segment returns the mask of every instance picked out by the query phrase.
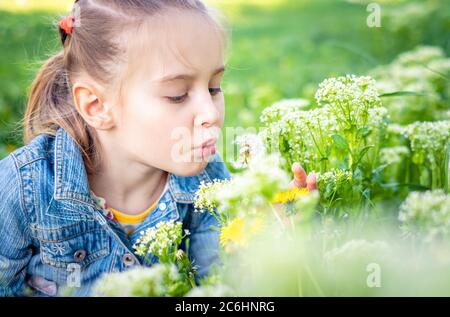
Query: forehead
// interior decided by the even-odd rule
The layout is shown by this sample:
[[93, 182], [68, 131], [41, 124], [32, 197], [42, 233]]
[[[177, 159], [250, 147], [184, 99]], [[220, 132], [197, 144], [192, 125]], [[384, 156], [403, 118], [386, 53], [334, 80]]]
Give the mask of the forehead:
[[135, 65], [133, 74], [139, 76], [141, 80], [154, 82], [161, 78], [176, 74], [190, 74], [200, 76], [208, 76], [224, 64], [225, 38], [219, 25], [210, 18], [196, 12], [171, 9], [151, 19], [141, 27], [139, 32], [136, 36], [132, 51], [131, 63]]

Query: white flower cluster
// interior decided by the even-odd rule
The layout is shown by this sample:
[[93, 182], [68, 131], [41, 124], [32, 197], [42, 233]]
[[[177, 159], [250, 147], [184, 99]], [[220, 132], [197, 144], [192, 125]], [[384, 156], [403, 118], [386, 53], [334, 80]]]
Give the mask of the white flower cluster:
[[413, 161], [418, 164], [422, 164], [427, 160], [432, 164], [437, 164], [438, 157], [443, 155], [447, 152], [450, 141], [450, 121], [437, 121], [435, 122], [416, 122], [407, 126], [404, 131], [404, 135], [409, 139], [411, 150], [413, 153]]
[[345, 115], [349, 117], [354, 113], [357, 114], [359, 113], [363, 115], [369, 107], [376, 107], [381, 106], [381, 101], [374, 80], [368, 76], [363, 76], [347, 75], [336, 78], [330, 78], [326, 79], [320, 84], [315, 96], [316, 100], [319, 105], [329, 104], [333, 112], [341, 114], [344, 120], [348, 120]]
[[229, 181], [229, 180], [214, 179], [212, 182], [206, 183], [203, 181], [201, 181], [199, 188], [195, 194], [195, 198], [194, 205], [196, 212], [202, 212], [206, 211], [213, 212], [217, 208], [219, 203], [216, 199], [216, 193], [222, 189]]
[[173, 264], [156, 264], [149, 268], [145, 267], [138, 267], [127, 271], [108, 274], [101, 278], [95, 285], [93, 289], [93, 296], [110, 297], [148, 297], [171, 296], [182, 296], [187, 289], [180, 280], [180, 276], [177, 267]]
[[389, 123], [387, 127], [387, 133], [393, 135], [397, 136], [404, 135], [406, 131], [406, 127], [399, 124], [393, 123]]
[[443, 51], [440, 47], [426, 46], [419, 46], [413, 50], [403, 53], [399, 55], [396, 61], [397, 63], [405, 66], [418, 65], [425, 65], [438, 60], [445, 58], [445, 55]]
[[[137, 255], [146, 257], [148, 252], [160, 258], [163, 257], [167, 257], [171, 252], [175, 253], [183, 238], [182, 223], [171, 220], [166, 222], [160, 222], [154, 227], [152, 227], [140, 233], [141, 235], [134, 246]], [[189, 235], [189, 232], [185, 230], [185, 235]]]
[[344, 170], [338, 169], [333, 169], [323, 173], [318, 172], [316, 177], [319, 191], [326, 197], [333, 195], [342, 195], [345, 197], [344, 193], [352, 188], [353, 176], [352, 172]]
[[397, 164], [403, 162], [404, 158], [408, 156], [410, 153], [408, 147], [404, 146], [393, 146], [395, 147], [391, 147], [383, 148], [380, 152], [380, 160], [382, 163], [389, 164]]
[[445, 193], [443, 190], [437, 190], [422, 192], [411, 192], [400, 207], [399, 219], [402, 223], [401, 227], [403, 232], [408, 235], [419, 235], [423, 234], [428, 242], [438, 238], [447, 238], [450, 233], [450, 195]]
[[277, 121], [286, 116], [287, 114], [304, 110], [308, 109], [311, 105], [310, 101], [306, 99], [286, 99], [278, 101], [271, 106], [264, 109], [260, 117], [260, 122], [265, 123]]
[[260, 133], [265, 142], [268, 151], [279, 152], [288, 158], [289, 161], [298, 161], [308, 170], [315, 169], [315, 163], [320, 161], [326, 154], [326, 148], [331, 147], [332, 142], [331, 135], [337, 130], [338, 126], [335, 116], [329, 110], [329, 106], [322, 108], [318, 108], [306, 111], [289, 112], [279, 120], [272, 122], [262, 129]]
[[388, 124], [389, 115], [387, 109], [383, 107], [373, 107], [368, 110], [369, 116], [368, 121], [368, 125], [371, 130], [384, 130], [387, 128]]
[[352, 178], [352, 173], [349, 171], [338, 169], [333, 169], [331, 170], [326, 172], [320, 173], [322, 172], [317, 172], [317, 175], [318, 181], [320, 180], [326, 183], [331, 182], [329, 181], [338, 182], [351, 182]]

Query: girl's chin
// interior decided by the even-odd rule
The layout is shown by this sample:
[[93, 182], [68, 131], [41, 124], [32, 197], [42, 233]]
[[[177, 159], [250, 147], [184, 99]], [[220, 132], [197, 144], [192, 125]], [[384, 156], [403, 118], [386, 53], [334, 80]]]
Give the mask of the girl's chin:
[[174, 174], [181, 176], [195, 176], [199, 174], [207, 165], [215, 153], [215, 146], [214, 149], [210, 148], [206, 150], [200, 151], [197, 149], [188, 154], [184, 157], [174, 160], [173, 159], [174, 169]]
[[173, 173], [179, 176], [196, 176], [207, 166], [208, 162], [207, 158], [205, 161], [180, 162], [176, 163], [175, 162], [176, 167], [174, 172]]

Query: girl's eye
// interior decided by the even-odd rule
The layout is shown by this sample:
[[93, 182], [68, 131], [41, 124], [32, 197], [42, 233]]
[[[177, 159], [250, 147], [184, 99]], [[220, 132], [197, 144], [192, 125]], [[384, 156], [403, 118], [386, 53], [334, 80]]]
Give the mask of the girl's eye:
[[214, 96], [222, 92], [222, 90], [219, 86], [219, 88], [209, 88], [209, 91], [212, 96]]
[[[185, 94], [181, 96], [170, 97], [166, 97], [170, 102], [175, 103], [180, 103], [184, 102], [188, 95], [188, 93]], [[212, 96], [214, 96], [222, 92], [222, 90], [219, 86], [219, 88], [209, 88], [209, 91]]]
[[188, 94], [187, 93], [181, 96], [171, 97], [166, 97], [168, 98], [170, 102], [175, 103], [182, 103], [186, 98]]

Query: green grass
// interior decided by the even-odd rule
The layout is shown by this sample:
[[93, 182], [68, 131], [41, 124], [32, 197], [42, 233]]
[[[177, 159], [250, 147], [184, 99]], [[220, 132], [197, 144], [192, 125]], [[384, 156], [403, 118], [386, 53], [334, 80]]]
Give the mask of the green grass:
[[[450, 47], [448, 36], [450, 28], [445, 0], [422, 2], [424, 7], [437, 3], [440, 8], [421, 19], [413, 19], [403, 28], [393, 28], [395, 20], [387, 21], [383, 16], [392, 6], [382, 7], [382, 28], [367, 28], [366, 23], [367, 13], [364, 5], [334, 0], [296, 0], [254, 0], [250, 1], [236, 0], [210, 0], [212, 4], [222, 9], [229, 20], [232, 30], [232, 45], [223, 86], [226, 98], [226, 115], [225, 126], [258, 126], [259, 114], [263, 108], [282, 98], [312, 97], [318, 83], [326, 77], [349, 73], [364, 74], [376, 65], [389, 63], [398, 53], [411, 49], [420, 44], [441, 46], [449, 55]], [[59, 15], [67, 14], [67, 4], [72, 1], [28, 1], [27, 5], [20, 7], [13, 0], [0, 0], [0, 159], [15, 147], [22, 145], [19, 122], [25, 107], [27, 90], [37, 69], [37, 63], [59, 48], [57, 29], [53, 24]]]

